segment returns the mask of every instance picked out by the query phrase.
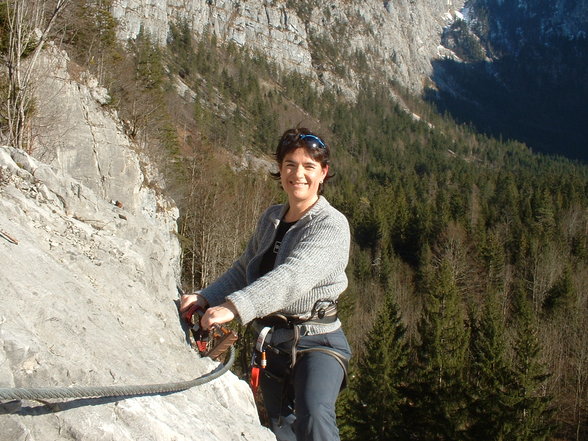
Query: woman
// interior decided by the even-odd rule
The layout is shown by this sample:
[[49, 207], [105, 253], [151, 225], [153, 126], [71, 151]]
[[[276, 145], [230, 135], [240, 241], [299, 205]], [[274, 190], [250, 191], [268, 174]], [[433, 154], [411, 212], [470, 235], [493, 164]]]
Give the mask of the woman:
[[271, 206], [261, 217], [254, 234], [241, 257], [218, 279], [199, 293], [181, 296], [180, 310], [185, 312], [195, 304], [207, 309], [200, 322], [204, 329], [238, 318], [244, 325], [253, 321], [254, 329], [270, 331], [272, 337], [267, 337], [267, 366], [259, 380], [266, 408], [277, 440], [322, 441], [339, 440], [335, 414], [335, 402], [345, 377], [346, 366], [351, 353], [336, 312], [336, 301], [347, 286], [346, 268], [349, 254], [350, 236], [348, 221], [322, 195], [324, 184], [329, 178], [330, 148], [318, 137], [305, 128], [288, 129], [282, 136], [275, 151], [279, 170], [276, 175], [288, 197], [288, 204]]

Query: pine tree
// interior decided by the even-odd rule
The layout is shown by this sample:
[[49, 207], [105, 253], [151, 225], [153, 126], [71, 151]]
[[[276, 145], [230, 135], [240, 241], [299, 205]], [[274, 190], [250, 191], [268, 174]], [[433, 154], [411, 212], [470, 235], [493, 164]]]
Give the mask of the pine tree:
[[500, 313], [500, 306], [494, 293], [488, 293], [481, 317], [475, 321], [472, 332], [471, 344], [470, 395], [471, 399], [469, 417], [468, 438], [472, 440], [499, 441], [505, 441], [509, 440], [508, 434], [513, 418], [510, 395], [511, 372], [506, 355], [507, 351], [507, 342], [504, 330], [505, 324]]
[[146, 89], [156, 89], [162, 87], [166, 75], [164, 66], [162, 53], [153, 41], [151, 37], [142, 26], [134, 44], [134, 48], [136, 60], [136, 72], [137, 78]]
[[342, 396], [340, 402], [341, 435], [343, 440], [366, 441], [385, 441], [399, 438], [402, 421], [400, 408], [403, 400], [398, 387], [406, 381], [406, 372], [408, 349], [405, 339], [405, 328], [401, 322], [397, 306], [394, 301], [388, 298], [372, 329], [367, 335], [365, 355], [357, 363], [352, 372], [352, 377], [348, 388]]
[[548, 377], [545, 367], [541, 364], [540, 353], [541, 347], [538, 337], [538, 331], [535, 321], [535, 317], [531, 306], [524, 293], [519, 292], [516, 299], [517, 303], [518, 321], [517, 331], [513, 349], [514, 354], [512, 394], [514, 394], [513, 403], [514, 418], [516, 423], [509, 434], [507, 439], [514, 441], [540, 441], [548, 439], [554, 428], [551, 418], [552, 412], [550, 397], [546, 395], [544, 388]]
[[425, 300], [425, 310], [419, 325], [421, 341], [414, 364], [410, 370], [411, 375], [410, 383], [406, 389], [408, 401], [404, 410], [406, 414], [406, 438], [412, 439], [457, 441], [464, 438], [467, 398], [464, 388], [469, 336], [459, 298], [455, 279], [448, 262], [444, 259], [436, 270], [433, 281], [431, 291]]
[[497, 290], [502, 286], [503, 282], [506, 258], [504, 248], [501, 242], [498, 231], [494, 230], [488, 232], [484, 232], [484, 237], [479, 241], [481, 242], [480, 253], [483, 259], [487, 270], [486, 283], [488, 290]]

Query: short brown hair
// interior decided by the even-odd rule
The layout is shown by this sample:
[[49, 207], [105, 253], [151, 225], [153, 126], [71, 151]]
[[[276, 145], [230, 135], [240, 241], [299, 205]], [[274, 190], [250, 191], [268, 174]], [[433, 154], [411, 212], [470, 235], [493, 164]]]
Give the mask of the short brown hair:
[[[330, 163], [330, 148], [323, 139], [306, 128], [302, 127], [296, 127], [285, 131], [282, 135], [276, 147], [275, 156], [278, 166], [278, 171], [271, 175], [276, 179], [280, 179], [280, 169], [285, 156], [289, 153], [299, 148], [303, 148], [312, 159], [320, 163], [323, 168], [327, 167]], [[324, 187], [324, 183], [320, 183], [318, 191], [319, 195], [323, 193]], [[325, 182], [333, 176], [328, 174], [323, 181]]]

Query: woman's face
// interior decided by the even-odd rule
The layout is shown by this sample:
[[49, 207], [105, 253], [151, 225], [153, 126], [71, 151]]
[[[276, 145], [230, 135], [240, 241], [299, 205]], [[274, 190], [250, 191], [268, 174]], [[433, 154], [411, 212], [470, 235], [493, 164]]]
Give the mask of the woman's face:
[[285, 155], [284, 159], [280, 168], [281, 182], [283, 188], [287, 193], [290, 205], [297, 204], [306, 204], [310, 205], [314, 203], [318, 197], [319, 184], [323, 181], [328, 172], [328, 166], [323, 168], [320, 163], [309, 156], [304, 148], [298, 148]]

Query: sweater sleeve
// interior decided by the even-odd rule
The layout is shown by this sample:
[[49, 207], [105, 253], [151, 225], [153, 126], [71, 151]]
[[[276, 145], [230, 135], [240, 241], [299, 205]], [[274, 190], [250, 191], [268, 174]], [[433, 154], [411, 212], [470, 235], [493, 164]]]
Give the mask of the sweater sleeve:
[[308, 224], [297, 241], [291, 245], [286, 243], [286, 235], [282, 246], [289, 248], [287, 257], [272, 270], [252, 283], [228, 295], [226, 299], [234, 304], [244, 324], [256, 318], [280, 311], [297, 302], [312, 305], [316, 299], [310, 299], [311, 294], [325, 298], [336, 298], [346, 286], [347, 280], [344, 272], [348, 261], [350, 242], [349, 226], [344, 216], [333, 210], [329, 215]]
[[254, 234], [249, 241], [243, 253], [226, 272], [200, 292], [207, 300], [210, 306], [216, 306], [224, 302], [228, 294], [241, 289], [246, 286], [247, 282], [246, 268], [248, 263], [255, 255], [258, 249], [263, 226], [267, 221], [269, 210], [267, 210], [261, 217], [258, 223]]

